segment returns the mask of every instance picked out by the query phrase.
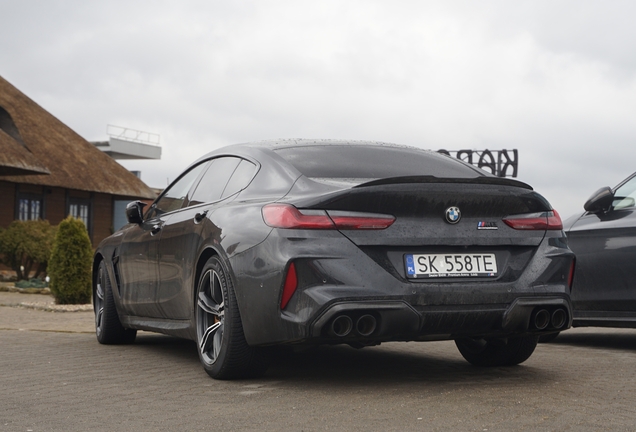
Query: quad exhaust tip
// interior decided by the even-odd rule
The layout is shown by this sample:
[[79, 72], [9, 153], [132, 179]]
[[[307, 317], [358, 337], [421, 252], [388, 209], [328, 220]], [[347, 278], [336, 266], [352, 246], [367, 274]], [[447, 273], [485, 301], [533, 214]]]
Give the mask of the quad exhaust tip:
[[345, 315], [340, 315], [333, 320], [331, 326], [331, 330], [334, 335], [338, 337], [344, 337], [348, 335], [352, 331], [353, 327], [353, 321], [349, 316]]
[[365, 314], [358, 319], [356, 323], [356, 331], [362, 336], [369, 336], [375, 331], [377, 324], [376, 318], [369, 314]]
[[567, 316], [566, 312], [562, 309], [556, 309], [552, 314], [551, 320], [551, 324], [553, 327], [558, 329], [562, 327], [566, 324]]
[[371, 336], [376, 331], [377, 325], [377, 321], [376, 317], [370, 314], [364, 314], [355, 320], [355, 326], [353, 319], [348, 315], [343, 314], [338, 316], [331, 321], [330, 332], [331, 334], [337, 337], [345, 337], [350, 335], [353, 333], [360, 336], [365, 337]]
[[549, 312], [545, 309], [540, 309], [535, 313], [534, 318], [534, 325], [538, 330], [542, 330], [546, 328], [550, 323], [551, 316]]
[[557, 308], [551, 312], [546, 309], [539, 309], [535, 311], [532, 320], [532, 324], [535, 328], [539, 330], [543, 330], [549, 327], [552, 329], [562, 329], [566, 325], [567, 321], [567, 313], [565, 309], [561, 308]]

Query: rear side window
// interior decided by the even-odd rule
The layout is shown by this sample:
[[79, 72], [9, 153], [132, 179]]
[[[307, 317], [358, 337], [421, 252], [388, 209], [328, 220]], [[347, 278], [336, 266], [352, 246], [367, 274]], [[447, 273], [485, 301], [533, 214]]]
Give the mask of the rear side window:
[[318, 145], [276, 149], [276, 152], [305, 176], [316, 178], [348, 178], [375, 179], [406, 176], [432, 176], [440, 178], [474, 178], [483, 175], [471, 167], [443, 155], [433, 152], [408, 148], [385, 146], [339, 145]]
[[214, 202], [220, 200], [223, 192], [230, 178], [238, 166], [242, 159], [235, 157], [220, 157], [212, 161], [204, 175], [203, 175], [192, 196], [189, 205], [195, 205], [203, 203]]
[[236, 168], [222, 194], [222, 198], [230, 196], [238, 192], [248, 186], [256, 172], [256, 165], [246, 160], [241, 160], [240, 165]]

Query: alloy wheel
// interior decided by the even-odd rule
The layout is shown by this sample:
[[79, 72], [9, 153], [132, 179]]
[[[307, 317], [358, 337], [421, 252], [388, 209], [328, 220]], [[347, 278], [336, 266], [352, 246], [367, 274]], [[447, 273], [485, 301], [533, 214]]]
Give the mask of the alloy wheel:
[[97, 281], [94, 302], [95, 318], [96, 332], [99, 337], [102, 331], [102, 327], [104, 308], [104, 289], [103, 285], [104, 269], [101, 265], [98, 272], [98, 279]]
[[213, 364], [217, 359], [221, 350], [224, 328], [225, 319], [224, 310], [224, 296], [222, 283], [218, 273], [213, 270], [208, 270], [202, 279], [199, 288], [197, 303], [197, 332], [199, 349], [203, 360], [208, 364]]

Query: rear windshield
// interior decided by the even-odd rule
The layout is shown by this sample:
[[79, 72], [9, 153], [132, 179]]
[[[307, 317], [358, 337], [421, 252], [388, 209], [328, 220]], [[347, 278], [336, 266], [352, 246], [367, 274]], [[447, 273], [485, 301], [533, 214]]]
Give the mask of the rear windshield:
[[475, 169], [449, 157], [433, 152], [408, 148], [384, 146], [342, 145], [318, 145], [276, 149], [277, 153], [304, 175], [311, 178], [341, 178], [374, 179], [407, 176], [432, 176], [440, 178], [474, 178], [482, 175]]

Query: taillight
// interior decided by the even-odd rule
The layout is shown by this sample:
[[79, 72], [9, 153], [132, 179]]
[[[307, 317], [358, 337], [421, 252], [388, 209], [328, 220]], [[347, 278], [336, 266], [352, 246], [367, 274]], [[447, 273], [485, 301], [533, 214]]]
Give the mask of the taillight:
[[268, 204], [262, 208], [263, 219], [268, 226], [276, 228], [303, 229], [335, 229], [333, 222], [326, 213], [325, 211], [306, 211], [303, 213], [293, 206], [288, 204]]
[[534, 213], [518, 215], [513, 215], [503, 218], [503, 222], [514, 229], [519, 230], [562, 230], [563, 228], [561, 218], [556, 210], [552, 210], [547, 212]]
[[283, 288], [283, 292], [280, 305], [282, 310], [284, 309], [295, 292], [297, 288], [297, 276], [296, 272], [295, 265], [292, 261], [288, 269]]
[[352, 230], [369, 229], [374, 230], [385, 229], [392, 225], [396, 218], [390, 215], [369, 214], [354, 212], [326, 211], [333, 221], [337, 229], [346, 230]]
[[289, 204], [268, 204], [262, 208], [263, 219], [268, 226], [276, 228], [295, 229], [324, 229], [357, 230], [368, 229], [372, 230], [385, 229], [392, 225], [395, 220], [394, 216], [354, 212], [331, 211], [317, 210], [300, 210]]

